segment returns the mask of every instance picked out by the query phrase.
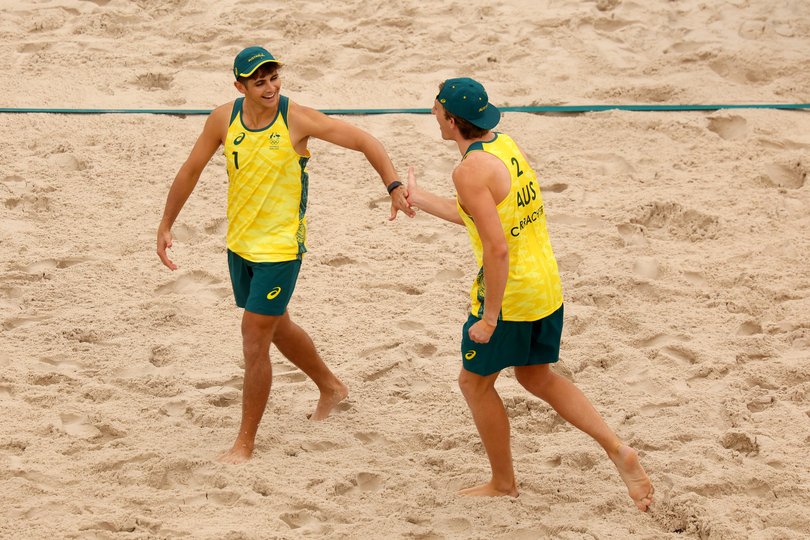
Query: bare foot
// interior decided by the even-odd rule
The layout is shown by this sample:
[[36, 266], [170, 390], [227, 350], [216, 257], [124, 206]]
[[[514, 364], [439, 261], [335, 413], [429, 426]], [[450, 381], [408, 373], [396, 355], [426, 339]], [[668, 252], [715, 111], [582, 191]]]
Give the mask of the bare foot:
[[622, 479], [626, 485], [630, 496], [641, 511], [646, 512], [651, 504], [654, 492], [654, 488], [649, 478], [640, 463], [637, 452], [632, 448], [624, 444], [619, 444], [614, 452], [609, 454], [610, 458], [615, 464]]
[[490, 497], [497, 496], [507, 496], [518, 497], [518, 491], [513, 484], [509, 489], [501, 490], [494, 487], [491, 482], [482, 485], [463, 489], [457, 492], [458, 495], [463, 496], [477, 496], [482, 497], [486, 496]]
[[251, 458], [253, 449], [243, 444], [236, 444], [229, 450], [220, 455], [217, 459], [217, 461], [228, 464], [240, 464], [246, 462]]
[[338, 386], [328, 391], [321, 392], [319, 401], [314, 412], [310, 417], [311, 420], [316, 421], [322, 420], [328, 417], [332, 410], [342, 401], [348, 396], [348, 387], [338, 380]]

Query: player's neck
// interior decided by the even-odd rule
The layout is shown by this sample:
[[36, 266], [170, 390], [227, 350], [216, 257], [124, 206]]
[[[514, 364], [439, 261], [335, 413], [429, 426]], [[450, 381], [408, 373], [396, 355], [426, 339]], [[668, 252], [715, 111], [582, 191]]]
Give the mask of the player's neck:
[[250, 129], [260, 129], [265, 127], [276, 117], [278, 110], [278, 102], [272, 107], [270, 107], [255, 103], [246, 99], [243, 103], [242, 112], [242, 120], [246, 127]]
[[480, 137], [475, 138], [471, 139], [465, 139], [460, 136], [456, 139], [461, 155], [464, 156], [468, 150], [470, 146], [478, 142], [490, 142], [494, 139], [494, 135], [491, 131], [487, 131], [485, 134]]

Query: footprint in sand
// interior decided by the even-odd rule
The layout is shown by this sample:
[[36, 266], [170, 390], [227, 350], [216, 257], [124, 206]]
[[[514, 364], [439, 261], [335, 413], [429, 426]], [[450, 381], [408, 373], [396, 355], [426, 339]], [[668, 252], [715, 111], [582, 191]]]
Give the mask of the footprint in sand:
[[655, 348], [669, 345], [674, 343], [677, 344], [684, 341], [688, 341], [690, 339], [685, 336], [679, 336], [667, 334], [657, 334], [657, 335], [644, 339], [638, 341], [638, 346], [646, 348]]
[[69, 413], [60, 414], [59, 421], [57, 428], [71, 436], [82, 439], [90, 439], [101, 436], [102, 432], [88, 420], [87, 416]]
[[792, 159], [766, 164], [764, 174], [760, 175], [760, 180], [767, 186], [791, 189], [800, 189], [804, 187], [807, 181], [808, 171], [810, 168], [798, 159]]
[[241, 391], [243, 383], [243, 376], [236, 376], [222, 381], [216, 381], [212, 380], [202, 381], [195, 383], [194, 387], [199, 390], [203, 390], [211, 388], [222, 388], [227, 387], [236, 389]]
[[583, 261], [583, 257], [575, 253], [567, 253], [559, 256], [557, 259], [559, 270], [563, 272], [576, 272], [579, 268]]
[[753, 321], [746, 321], [739, 326], [737, 330], [736, 335], [741, 336], [748, 336], [755, 335], [763, 333], [763, 329], [760, 323]]
[[397, 322], [397, 325], [400, 329], [418, 331], [424, 329], [424, 324], [420, 322], [414, 321], [403, 320]]
[[283, 513], [279, 517], [290, 529], [299, 530], [308, 534], [327, 534], [332, 530], [323, 524], [328, 521], [318, 509], [301, 509]]
[[664, 355], [686, 364], [693, 365], [698, 362], [697, 356], [691, 349], [679, 344], [674, 345], [662, 347], [659, 352]]
[[443, 282], [452, 281], [461, 278], [465, 276], [464, 272], [458, 269], [445, 269], [437, 272], [433, 280], [435, 282]]
[[709, 68], [722, 78], [732, 81], [734, 83], [746, 85], [766, 84], [772, 82], [777, 70], [768, 68], [762, 64], [758, 64], [755, 66], [747, 66], [731, 56], [726, 55], [708, 63]]
[[184, 223], [180, 223], [173, 226], [172, 233], [174, 240], [184, 243], [193, 243], [199, 239], [200, 235], [196, 227], [188, 225]]
[[332, 257], [326, 260], [325, 263], [328, 266], [335, 267], [337, 268], [349, 265], [357, 264], [357, 261], [349, 257], [342, 255], [337, 255], [339, 256]]
[[5, 330], [12, 330], [20, 328], [23, 328], [35, 325], [40, 322], [50, 319], [50, 316], [30, 315], [24, 315], [26, 316], [11, 317], [3, 320], [2, 327]]
[[617, 230], [619, 234], [624, 242], [625, 246], [645, 246], [649, 244], [645, 236], [645, 228], [639, 224], [631, 223], [622, 223], [617, 226]]
[[364, 444], [387, 443], [386, 439], [378, 432], [358, 432], [354, 434], [354, 437]]
[[635, 260], [633, 269], [635, 273], [642, 277], [653, 280], [657, 279], [659, 275], [659, 266], [658, 262], [654, 257], [640, 257]]
[[390, 196], [385, 196], [383, 197], [375, 198], [367, 203], [370, 210], [375, 210], [379, 208], [390, 208]]
[[629, 162], [622, 157], [615, 154], [589, 154], [584, 157], [596, 164], [596, 173], [600, 175], [607, 175], [614, 176], [624, 174], [631, 174], [636, 171]]
[[85, 161], [78, 158], [74, 155], [70, 153], [56, 153], [49, 155], [46, 159], [51, 167], [67, 172], [75, 172], [87, 170], [88, 166]]
[[776, 399], [770, 395], [761, 396], [751, 399], [746, 405], [749, 411], [756, 413], [765, 411], [770, 408], [776, 403]]
[[746, 433], [738, 431], [729, 431], [723, 435], [720, 441], [721, 444], [724, 448], [734, 450], [743, 454], [751, 456], [759, 455], [760, 448], [755, 436], [753, 437]]
[[665, 229], [674, 237], [685, 240], [693, 241], [715, 238], [719, 230], [719, 221], [717, 217], [704, 214], [695, 210], [683, 208], [680, 204], [672, 202], [656, 202], [643, 205], [639, 210], [637, 217], [630, 219], [630, 223], [638, 224], [650, 229]]
[[179, 400], [171, 400], [163, 404], [158, 410], [163, 415], [171, 417], [183, 417], [189, 409], [189, 403], [185, 400], [181, 399]]
[[599, 230], [604, 228], [606, 224], [602, 219], [594, 217], [573, 216], [565, 214], [555, 214], [552, 219], [556, 223], [580, 227], [595, 230]]
[[747, 134], [747, 121], [739, 116], [734, 115], [725, 117], [714, 117], [709, 119], [708, 125], [708, 129], [718, 135], [725, 140], [741, 140], [746, 138]]
[[26, 265], [19, 267], [18, 269], [31, 274], [43, 274], [53, 270], [69, 268], [80, 263], [91, 260], [90, 258], [84, 257], [66, 257], [68, 258], [50, 259], [45, 259]]
[[228, 484], [227, 480], [219, 475], [219, 468], [216, 464], [208, 462], [200, 463], [184, 458], [165, 458], [153, 463], [149, 462], [140, 467], [145, 474], [145, 484], [155, 489], [168, 490], [179, 488], [198, 488], [214, 490], [227, 488]]
[[417, 288], [409, 285], [403, 284], [386, 284], [384, 285], [375, 285], [370, 288], [373, 288], [391, 290], [396, 292], [400, 292], [412, 296], [422, 295], [425, 292]]
[[31, 191], [25, 178], [15, 175], [7, 176], [0, 180], [0, 194], [8, 194], [18, 197]]
[[130, 85], [140, 89], [151, 90], [169, 90], [171, 87], [175, 77], [171, 74], [147, 72], [147, 73], [138, 74], [133, 81], [130, 82]]
[[274, 379], [277, 379], [280, 384], [296, 384], [308, 381], [308, 378], [306, 374], [299, 370], [294, 368], [294, 369], [287, 371], [282, 371], [276, 370], [276, 374], [274, 375]]
[[227, 387], [214, 389], [208, 389], [202, 393], [206, 394], [206, 398], [207, 402], [216, 407], [227, 407], [241, 403], [241, 392], [235, 388]]
[[31, 195], [25, 195], [18, 197], [10, 197], [4, 200], [4, 206], [10, 210], [14, 210], [19, 209], [25, 212], [32, 212], [36, 213], [41, 212], [46, 212], [50, 211], [50, 198], [45, 196]]
[[693, 271], [684, 271], [682, 274], [686, 281], [695, 286], [704, 288], [708, 287], [708, 282], [704, 276], [701, 272]]
[[429, 234], [419, 233], [413, 237], [413, 240], [418, 243], [431, 244], [435, 242], [441, 238], [441, 234], [435, 233]]
[[231, 294], [229, 288], [225, 287], [222, 280], [206, 272], [200, 271], [194, 271], [183, 275], [172, 281], [156, 288], [155, 292], [162, 295], [175, 294], [191, 297], [205, 303], [209, 303], [217, 301], [230, 295]]
[[62, 355], [58, 356], [46, 357], [39, 358], [40, 362], [52, 368], [55, 368], [61, 371], [75, 371], [85, 366], [74, 358], [67, 358]]
[[545, 193], [546, 192], [556, 193], [560, 193], [568, 189], [568, 184], [562, 183], [556, 183], [546, 186], [541, 186], [541, 192]]
[[360, 357], [365, 358], [374, 357], [379, 356], [379, 354], [396, 348], [401, 345], [401, 342], [392, 342], [379, 345], [364, 349], [359, 353]]
[[413, 347], [417, 355], [423, 358], [430, 358], [434, 356], [438, 350], [436, 346], [431, 343], [425, 344], [418, 344]]
[[364, 492], [368, 493], [377, 491], [383, 487], [384, 481], [380, 475], [368, 472], [360, 472], [355, 477], [351, 478], [347, 481], [341, 482], [334, 487], [337, 494], [342, 495], [349, 493], [353, 493]]
[[364, 375], [363, 378], [364, 382], [372, 382], [384, 376], [390, 372], [399, 365], [399, 362], [396, 362], [382, 369], [377, 370], [367, 375]]
[[203, 227], [206, 234], [219, 237], [223, 237], [227, 233], [228, 223], [227, 218], [218, 218], [213, 220]]

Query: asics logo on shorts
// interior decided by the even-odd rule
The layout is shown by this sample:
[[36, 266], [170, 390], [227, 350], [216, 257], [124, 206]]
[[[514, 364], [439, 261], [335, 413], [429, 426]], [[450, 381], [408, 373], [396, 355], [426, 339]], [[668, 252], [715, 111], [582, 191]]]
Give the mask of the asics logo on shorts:
[[281, 287], [275, 287], [268, 293], [266, 297], [268, 300], [272, 300], [277, 297], [280, 293], [281, 291]]
[[471, 360], [476, 356], [477, 352], [475, 350], [471, 350], [467, 352], [466, 352], [464, 356], [465, 359], [467, 360]]

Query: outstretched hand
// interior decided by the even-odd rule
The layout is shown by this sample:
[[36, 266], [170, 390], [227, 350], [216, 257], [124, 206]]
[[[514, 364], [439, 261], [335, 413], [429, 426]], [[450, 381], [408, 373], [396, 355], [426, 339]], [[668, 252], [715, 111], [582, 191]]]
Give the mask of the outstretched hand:
[[414, 208], [418, 208], [414, 200], [416, 194], [418, 190], [417, 181], [415, 177], [413, 166], [408, 167], [407, 194], [407, 200], [410, 207]]
[[415, 212], [411, 207], [408, 200], [409, 191], [404, 185], [400, 185], [393, 190], [390, 195], [391, 199], [391, 213], [389, 219], [391, 222], [395, 219], [398, 211], [401, 211], [409, 217], [413, 218], [415, 216]]

